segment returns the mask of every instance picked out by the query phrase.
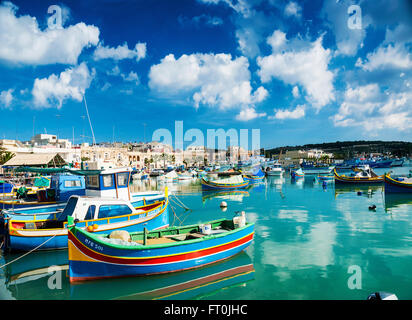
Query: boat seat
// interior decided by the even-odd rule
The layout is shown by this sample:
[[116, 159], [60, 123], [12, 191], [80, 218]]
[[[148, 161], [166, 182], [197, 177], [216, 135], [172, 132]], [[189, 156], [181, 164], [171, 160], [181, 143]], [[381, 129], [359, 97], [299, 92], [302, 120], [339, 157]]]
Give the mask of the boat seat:
[[231, 230], [223, 229], [212, 229], [211, 232], [211, 234], [218, 234], [225, 233]]
[[206, 234], [200, 233], [199, 233], [195, 232], [197, 233], [191, 233], [187, 235], [191, 238], [201, 238], [205, 236], [206, 236]]

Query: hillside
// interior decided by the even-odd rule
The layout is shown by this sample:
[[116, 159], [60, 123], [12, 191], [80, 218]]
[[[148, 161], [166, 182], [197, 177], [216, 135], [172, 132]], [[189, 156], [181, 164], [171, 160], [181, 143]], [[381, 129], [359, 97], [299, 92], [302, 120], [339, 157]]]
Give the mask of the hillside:
[[397, 157], [401, 157], [405, 156], [409, 157], [412, 153], [412, 142], [396, 141], [370, 141], [360, 140], [358, 141], [341, 141], [313, 144], [308, 144], [297, 146], [287, 146], [264, 150], [266, 157], [271, 157], [277, 155], [281, 152], [284, 153], [287, 151], [299, 150], [320, 149], [324, 150], [326, 152], [333, 153], [337, 159], [346, 159], [351, 158], [357, 154], [367, 153], [375, 153], [390, 154]]

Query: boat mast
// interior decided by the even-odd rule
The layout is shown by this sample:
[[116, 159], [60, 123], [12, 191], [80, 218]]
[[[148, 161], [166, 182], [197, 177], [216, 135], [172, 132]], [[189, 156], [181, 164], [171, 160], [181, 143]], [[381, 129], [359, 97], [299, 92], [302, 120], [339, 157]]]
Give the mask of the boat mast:
[[90, 126], [92, 135], [93, 143], [94, 146], [96, 143], [94, 134], [90, 118], [89, 114], [86, 100], [85, 95], [83, 97], [84, 99], [86, 110]]

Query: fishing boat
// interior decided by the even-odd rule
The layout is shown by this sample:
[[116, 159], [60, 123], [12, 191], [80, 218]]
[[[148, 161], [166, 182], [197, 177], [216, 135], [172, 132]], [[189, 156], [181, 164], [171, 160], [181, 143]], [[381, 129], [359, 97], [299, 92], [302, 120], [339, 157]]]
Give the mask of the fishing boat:
[[306, 174], [319, 175], [317, 174], [326, 175], [332, 172], [332, 170], [336, 167], [323, 164], [316, 164], [304, 162], [304, 163], [301, 164], [301, 167], [304, 173]]
[[3, 180], [0, 180], [0, 196], [3, 197], [13, 197], [14, 195], [13, 191], [15, 187], [14, 184], [11, 183]]
[[263, 181], [265, 177], [265, 173], [259, 168], [256, 168], [249, 173], [243, 175], [243, 177], [244, 179], [249, 181], [249, 183], [255, 183]]
[[296, 170], [292, 170], [291, 172], [291, 176], [293, 179], [297, 178], [301, 178], [305, 176], [305, 172], [301, 169], [303, 168], [300, 168]]
[[178, 175], [175, 170], [173, 170], [163, 175], [158, 177], [158, 180], [164, 182], [170, 182], [177, 181], [178, 179]]
[[67, 218], [70, 217], [76, 219], [78, 227], [86, 229], [94, 228], [96, 233], [105, 233], [112, 230], [118, 230], [137, 231], [141, 230], [145, 227], [151, 230], [153, 229], [166, 228], [169, 224], [167, 188], [164, 196], [152, 198], [150, 202], [136, 208], [130, 201], [122, 199], [82, 196], [72, 195], [64, 208], [54, 211], [31, 214], [11, 214], [5, 219], [6, 223], [5, 238], [5, 248], [10, 251], [18, 250], [21, 251], [29, 251], [34, 249], [43, 250], [58, 249], [67, 248]]
[[412, 178], [406, 177], [391, 177], [390, 174], [385, 174], [384, 177], [384, 189], [385, 193], [412, 193]]
[[68, 249], [69, 261], [69, 281], [73, 282], [106, 278], [158, 274], [175, 272], [200, 267], [229, 258], [246, 249], [252, 243], [254, 232], [254, 223], [247, 223], [243, 212], [242, 216], [231, 219], [220, 219], [201, 224], [167, 228], [162, 230], [147, 232], [137, 232], [129, 234], [122, 240], [114, 238], [109, 235], [100, 235], [86, 231], [76, 225], [73, 219], [69, 216], [69, 245]]
[[31, 198], [36, 197], [38, 191], [44, 190], [50, 186], [51, 179], [49, 177], [39, 176], [41, 177], [26, 178], [22, 179], [25, 181], [18, 183], [12, 181], [12, 180], [8, 181], [0, 180], [0, 196], [3, 200], [7, 198], [8, 199], [24, 198], [29, 197]]
[[[236, 286], [242, 286], [249, 282], [254, 280], [254, 268], [251, 259], [247, 253], [243, 251], [228, 259], [202, 267], [183, 272], [155, 275], [148, 277], [141, 277], [110, 279], [110, 281], [94, 281], [84, 282], [79, 285], [70, 285], [69, 279], [66, 279], [65, 275], [69, 268], [67, 250], [58, 250], [54, 251], [44, 251], [34, 252], [22, 259], [15, 261], [4, 268], [4, 286], [12, 298], [19, 300], [35, 299], [48, 300], [52, 299], [75, 300], [111, 300], [115, 299], [126, 300], [184, 300], [202, 298], [208, 298], [226, 288], [232, 288]], [[59, 271], [65, 273], [57, 293], [51, 295], [49, 288], [46, 284], [52, 273]], [[6, 262], [10, 262], [19, 256], [10, 254], [4, 256]]]
[[393, 161], [393, 159], [371, 159], [373, 160], [368, 160], [364, 163], [367, 164], [372, 168], [390, 168]]
[[71, 195], [85, 195], [85, 180], [84, 176], [61, 173], [51, 176], [48, 188], [44, 187], [37, 187], [37, 189], [33, 189], [34, 196], [29, 194], [27, 196], [23, 195], [20, 197], [4, 199], [0, 200], [0, 209], [4, 210], [7, 209], [16, 209], [51, 205], [56, 204], [66, 203]]
[[396, 158], [395, 160], [394, 158], [390, 166], [393, 167], [402, 167], [405, 161], [405, 158], [399, 158], [401, 159]]
[[228, 178], [221, 179], [215, 180], [207, 180], [203, 178], [201, 180], [201, 184], [203, 189], [210, 190], [227, 190], [245, 188], [249, 185], [249, 181], [244, 179], [241, 175], [235, 175], [237, 176], [232, 176]]
[[335, 184], [368, 184], [383, 183], [384, 179], [382, 174], [378, 176], [372, 169], [368, 168], [365, 168], [367, 169], [360, 169], [356, 172], [352, 173], [350, 176], [344, 175], [345, 174], [339, 175], [336, 171], [336, 169], [334, 169]]
[[274, 163], [274, 164], [267, 167], [266, 166], [265, 172], [267, 176], [280, 176], [283, 174], [284, 170], [282, 167], [282, 165], [278, 163]]

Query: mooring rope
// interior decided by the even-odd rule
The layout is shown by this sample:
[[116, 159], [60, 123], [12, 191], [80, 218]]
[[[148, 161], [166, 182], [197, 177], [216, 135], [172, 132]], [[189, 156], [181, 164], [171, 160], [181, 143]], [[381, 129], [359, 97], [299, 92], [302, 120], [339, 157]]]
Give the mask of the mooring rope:
[[176, 218], [180, 221], [181, 221], [179, 217], [177, 215], [172, 205], [170, 205], [170, 206], [172, 210], [174, 215], [174, 219], [172, 224], [174, 225], [175, 219]]
[[172, 202], [179, 207], [180, 207], [186, 210], [186, 211], [189, 209], [187, 209], [181, 205], [177, 202], [175, 201], [171, 198], [170, 197], [171, 202]]
[[183, 208], [187, 209], [185, 210], [189, 210], [191, 209], [187, 207], [177, 196], [173, 194], [172, 196], [183, 206]]
[[0, 269], [1, 269], [10, 264], [13, 263], [18, 260], [26, 256], [35, 251], [42, 246], [55, 237], [59, 235], [64, 231], [67, 229], [64, 229], [57, 233], [39, 245], [31, 250], [22, 255], [15, 259], [1, 266], [0, 265]]

